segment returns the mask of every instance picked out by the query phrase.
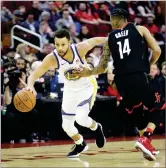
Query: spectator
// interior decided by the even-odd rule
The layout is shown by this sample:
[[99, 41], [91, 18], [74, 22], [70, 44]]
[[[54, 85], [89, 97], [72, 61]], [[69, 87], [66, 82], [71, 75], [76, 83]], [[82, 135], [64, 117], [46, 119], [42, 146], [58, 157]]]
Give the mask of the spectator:
[[35, 21], [39, 21], [39, 17], [41, 13], [40, 6], [39, 2], [37, 1], [33, 1], [32, 3], [32, 7], [31, 11], [34, 15], [34, 19]]
[[93, 49], [93, 51], [90, 55], [93, 57], [94, 61], [94, 66], [97, 66], [100, 60], [100, 58], [102, 54], [102, 48], [103, 47], [97, 46]]
[[28, 54], [29, 55], [30, 54], [30, 50], [29, 46], [23, 43], [22, 43], [18, 45], [16, 49], [16, 51], [22, 58], [26, 58]]
[[21, 21], [25, 21], [26, 17], [26, 7], [24, 6], [20, 6], [19, 8], [20, 14], [21, 12], [22, 18], [23, 20]]
[[21, 43], [23, 44], [20, 44], [18, 45], [16, 50], [17, 52], [20, 56], [21, 57], [25, 60], [30, 63], [34, 62], [37, 58], [36, 58], [35, 54], [31, 53], [30, 52], [30, 47], [28, 45]]
[[58, 77], [56, 73], [54, 68], [51, 68], [46, 72], [45, 76], [48, 77], [49, 77], [49, 79], [50, 87], [48, 91], [51, 92], [57, 92]]
[[43, 45], [43, 49], [42, 52], [38, 53], [37, 56], [39, 60], [43, 60], [44, 59], [46, 55], [50, 54], [55, 48], [54, 44], [50, 43], [45, 44]]
[[53, 42], [53, 36], [52, 38], [53, 34], [51, 33], [53, 33], [48, 24], [46, 21], [42, 21], [39, 26], [39, 32], [37, 32], [41, 35], [42, 39], [42, 45]]
[[75, 14], [75, 16], [79, 22], [80, 21], [82, 23], [86, 24], [89, 30], [89, 32], [92, 36], [96, 36], [97, 32], [95, 31], [97, 31], [97, 27], [95, 27], [99, 24], [98, 22], [93, 15], [90, 9], [87, 8], [86, 4], [81, 2], [79, 5], [79, 8]]
[[110, 13], [111, 15], [110, 11], [108, 7], [105, 3], [101, 3], [99, 6], [99, 10], [97, 11], [97, 15], [98, 15], [97, 19], [100, 24], [106, 24], [110, 25], [111, 24], [110, 21]]
[[[64, 3], [63, 2], [62, 10], [69, 10], [69, 13], [73, 15], [75, 14], [76, 9], [75, 4], [69, 1]], [[74, 8], [71, 7], [72, 5], [73, 7]]]
[[16, 64], [16, 67], [19, 69], [25, 69], [26, 67], [26, 63], [24, 59], [20, 57], [15, 60]]
[[40, 6], [40, 10], [43, 11], [48, 11], [49, 9], [48, 1], [39, 1]]
[[49, 28], [49, 32], [51, 32], [55, 30], [55, 23], [50, 21], [51, 14], [47, 11], [43, 11], [45, 12], [42, 12], [40, 17], [40, 21], [44, 21], [48, 23], [50, 30]]
[[97, 31], [97, 35], [100, 36], [107, 36], [111, 29], [110, 16], [110, 11], [108, 7], [105, 3], [101, 3], [99, 7], [99, 11], [98, 9], [97, 13], [94, 14], [96, 18], [99, 23], [99, 25]]
[[105, 97], [106, 96], [115, 96], [117, 100], [117, 105], [121, 104], [120, 103], [121, 98], [122, 99], [117, 90], [116, 86], [114, 82], [114, 74], [112, 73], [112, 69], [108, 69], [107, 74], [107, 88], [106, 86], [107, 90], [108, 91], [104, 92]]
[[3, 7], [3, 3], [0, 5], [2, 5], [1, 14], [1, 22], [6, 22], [11, 21], [13, 16], [12, 15], [12, 14], [9, 9], [7, 9], [4, 5]]
[[93, 69], [94, 67], [94, 61], [93, 56], [92, 58], [89, 54], [86, 58], [86, 61], [90, 68]]
[[147, 20], [147, 24], [145, 24], [145, 28], [146, 26], [147, 30], [148, 28], [152, 35], [153, 33], [153, 35], [158, 32], [159, 32], [159, 27], [155, 24], [154, 23], [154, 18], [152, 17], [148, 17]]
[[72, 26], [71, 24], [71, 27], [69, 29], [71, 35], [71, 39], [72, 43], [76, 43], [80, 42], [79, 38], [78, 37], [78, 33], [76, 31], [76, 27], [74, 23]]
[[56, 23], [61, 17], [60, 12], [59, 14], [58, 10], [55, 5], [55, 2], [51, 1], [48, 2], [49, 8], [48, 12], [50, 13], [50, 21], [54, 23]]
[[87, 26], [86, 25], [82, 25], [80, 35], [77, 37], [82, 41], [83, 41], [92, 37]]
[[166, 26], [164, 25], [162, 25], [160, 31], [162, 34], [164, 38], [165, 40], [166, 38]]
[[163, 62], [161, 66], [161, 75], [159, 79], [159, 81], [162, 87], [162, 92], [165, 99], [165, 91], [166, 77], [166, 62]]
[[162, 70], [161, 71], [164, 78], [166, 79], [166, 62], [163, 62], [161, 68], [162, 66]]
[[140, 16], [136, 16], [134, 19], [134, 24], [137, 25], [141, 25], [143, 21], [143, 18]]
[[10, 34], [11, 30], [11, 28], [15, 25], [20, 25], [21, 23], [22, 16], [20, 11], [19, 10], [15, 10], [13, 13], [13, 16], [12, 21], [9, 21], [1, 24], [2, 28], [2, 34]]
[[31, 12], [30, 11], [27, 15], [26, 21], [22, 23], [22, 26], [32, 31], [37, 32], [39, 27], [39, 25], [34, 19], [34, 14]]
[[157, 26], [162, 26], [164, 23], [164, 17], [162, 13], [161, 6], [158, 4], [161, 2], [157, 2], [157, 5], [155, 7], [155, 21], [154, 21]]
[[153, 79], [157, 77], [158, 75], [159, 77], [160, 71], [157, 64], [154, 64], [150, 66], [150, 75]]
[[62, 19], [60, 19], [56, 22], [56, 26], [58, 30], [59, 29], [65, 26], [66, 27], [69, 29], [70, 28], [72, 28], [70, 27], [74, 25], [74, 22], [71, 15], [70, 14], [68, 10], [64, 10], [62, 13]]
[[137, 5], [138, 5], [137, 8], [138, 11], [140, 16], [145, 17], [150, 17], [155, 18], [155, 16], [149, 8], [149, 7], [148, 3], [150, 2], [144, 1], [139, 1]]

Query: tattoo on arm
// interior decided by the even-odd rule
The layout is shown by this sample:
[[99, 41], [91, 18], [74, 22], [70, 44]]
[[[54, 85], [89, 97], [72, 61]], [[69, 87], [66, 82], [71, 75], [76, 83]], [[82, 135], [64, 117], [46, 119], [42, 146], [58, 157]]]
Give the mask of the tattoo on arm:
[[107, 64], [109, 60], [110, 56], [111, 53], [108, 45], [108, 41], [106, 41], [103, 47], [103, 53], [101, 57], [100, 61], [97, 67], [96, 67], [91, 71], [92, 75], [95, 75], [103, 73], [107, 67]]

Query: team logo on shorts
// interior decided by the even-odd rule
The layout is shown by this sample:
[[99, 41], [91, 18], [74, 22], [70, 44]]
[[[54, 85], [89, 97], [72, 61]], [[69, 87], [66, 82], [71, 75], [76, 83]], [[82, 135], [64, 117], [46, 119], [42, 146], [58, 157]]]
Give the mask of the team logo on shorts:
[[67, 70], [64, 72], [65, 79], [66, 78], [68, 80], [76, 80], [80, 79], [80, 76], [75, 76], [77, 75], [73, 74], [73, 71], [77, 69], [78, 68], [71, 68]]

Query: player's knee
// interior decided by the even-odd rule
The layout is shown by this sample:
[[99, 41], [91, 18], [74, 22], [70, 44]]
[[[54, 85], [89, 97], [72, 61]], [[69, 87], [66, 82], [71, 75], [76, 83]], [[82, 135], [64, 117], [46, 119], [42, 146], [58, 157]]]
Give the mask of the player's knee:
[[88, 116], [83, 114], [80, 114], [80, 113], [76, 115], [76, 121], [79, 125], [84, 126], [86, 126], [86, 121], [88, 120]]
[[78, 132], [78, 131], [74, 125], [74, 121], [72, 120], [67, 119], [63, 119], [62, 126], [63, 130], [67, 133], [67, 135], [71, 137], [79, 133]]

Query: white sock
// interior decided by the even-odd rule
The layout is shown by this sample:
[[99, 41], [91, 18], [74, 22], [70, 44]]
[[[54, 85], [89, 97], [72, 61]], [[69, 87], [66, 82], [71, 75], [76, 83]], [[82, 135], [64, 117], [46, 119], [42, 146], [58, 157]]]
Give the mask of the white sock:
[[82, 143], [83, 142], [83, 138], [80, 134], [81, 138], [78, 140], [74, 142], [78, 145]]
[[89, 128], [93, 131], [95, 131], [98, 127], [98, 123], [96, 121], [96, 124], [94, 128]]

